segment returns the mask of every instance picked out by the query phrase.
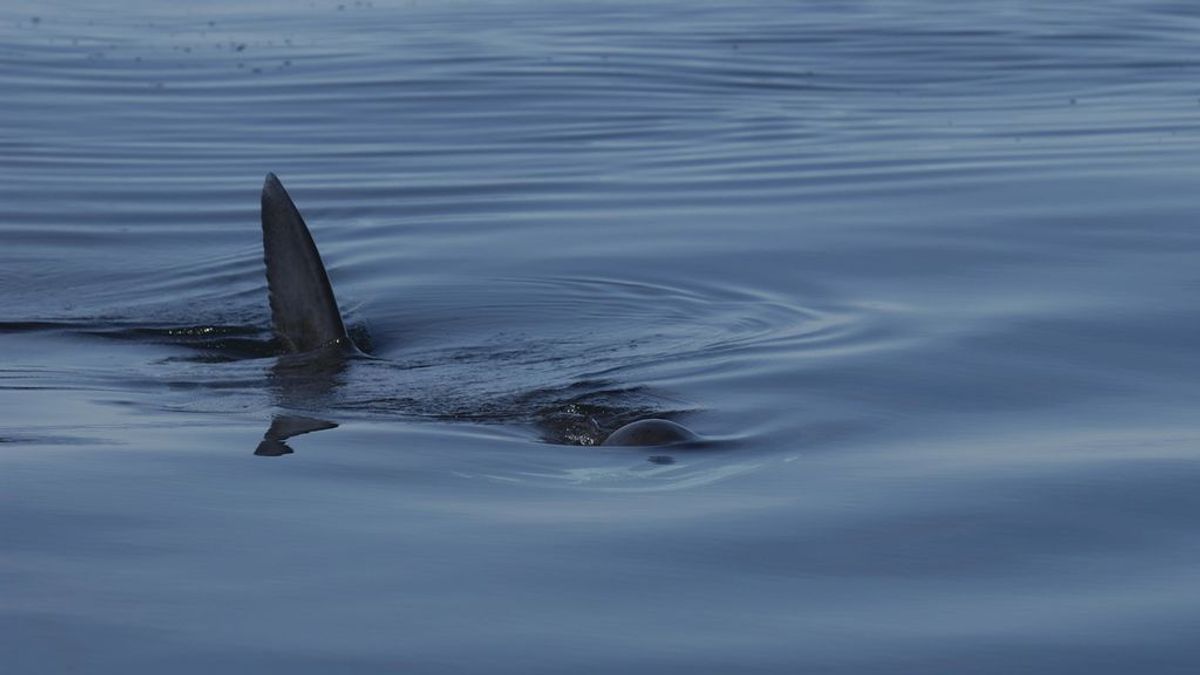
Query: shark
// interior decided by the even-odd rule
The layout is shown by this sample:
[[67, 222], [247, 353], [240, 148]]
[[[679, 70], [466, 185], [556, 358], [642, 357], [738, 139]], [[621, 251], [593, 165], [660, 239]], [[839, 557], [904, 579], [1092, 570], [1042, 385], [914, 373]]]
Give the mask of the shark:
[[[261, 215], [263, 250], [272, 326], [278, 342], [288, 354], [319, 354], [371, 358], [361, 351], [349, 335], [339, 309], [328, 274], [308, 226], [288, 192], [274, 173], [267, 173], [261, 193]], [[701, 437], [681, 424], [665, 419], [646, 418], [624, 425], [607, 436], [601, 445], [645, 447], [699, 444]], [[280, 423], [267, 432], [259, 454], [284, 454], [286, 447], [281, 442], [291, 436], [326, 427], [309, 423], [295, 424]]]

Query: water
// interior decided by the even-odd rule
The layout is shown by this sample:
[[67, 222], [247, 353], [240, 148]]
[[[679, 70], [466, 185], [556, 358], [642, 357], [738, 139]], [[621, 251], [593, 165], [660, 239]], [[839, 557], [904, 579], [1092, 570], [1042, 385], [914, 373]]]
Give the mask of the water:
[[[1197, 222], [1200, 205], [1200, 15], [1189, 2], [951, 4], [938, 2], [346, 2], [176, 3], [124, 0], [115, 6], [9, 1], [0, 12], [0, 660], [4, 673], [602, 673], [1196, 672], [1200, 613], [1200, 467]], [[269, 334], [257, 196], [265, 172], [278, 172], [308, 219], [354, 334], [377, 358], [324, 369], [287, 368]], [[678, 419], [710, 440], [701, 450], [589, 447], [614, 425], [648, 415]]]

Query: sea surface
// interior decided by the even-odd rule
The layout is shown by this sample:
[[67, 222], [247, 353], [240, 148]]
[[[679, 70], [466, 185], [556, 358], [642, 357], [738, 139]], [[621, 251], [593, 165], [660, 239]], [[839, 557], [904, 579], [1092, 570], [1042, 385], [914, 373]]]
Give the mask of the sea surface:
[[[959, 3], [935, 0], [570, 2], [7, 0], [0, 9], [0, 673], [585, 674], [1198, 673], [1200, 665], [1200, 4], [1149, 0]], [[272, 336], [262, 256], [258, 195], [267, 172], [277, 173], [308, 220], [354, 339], [371, 357], [296, 368]], [[645, 417], [673, 418], [706, 438], [697, 447], [601, 448], [612, 428]]]

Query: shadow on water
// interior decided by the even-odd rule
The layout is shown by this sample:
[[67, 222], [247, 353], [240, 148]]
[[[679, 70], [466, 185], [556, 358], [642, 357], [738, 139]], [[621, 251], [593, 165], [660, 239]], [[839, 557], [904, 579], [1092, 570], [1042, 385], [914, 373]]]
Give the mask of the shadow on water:
[[267, 375], [268, 386], [277, 403], [286, 408], [316, 409], [329, 407], [334, 401], [337, 391], [346, 384], [346, 377], [350, 362], [354, 357], [335, 349], [302, 354], [278, 356]]

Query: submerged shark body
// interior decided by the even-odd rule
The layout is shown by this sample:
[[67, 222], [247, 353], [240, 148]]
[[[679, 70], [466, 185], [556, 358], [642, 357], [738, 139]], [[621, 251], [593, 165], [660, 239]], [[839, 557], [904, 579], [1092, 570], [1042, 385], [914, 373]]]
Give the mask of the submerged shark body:
[[680, 424], [668, 420], [652, 418], [633, 422], [621, 427], [608, 436], [602, 445], [607, 446], [658, 446], [697, 443], [701, 440], [696, 434]]
[[[360, 353], [348, 335], [320, 255], [301, 214], [277, 177], [272, 173], [266, 176], [262, 192], [261, 209], [264, 254], [273, 327], [277, 339], [288, 353], [335, 352]], [[655, 446], [697, 442], [699, 438], [684, 426], [662, 419], [644, 419], [626, 425], [611, 433], [603, 444], [613, 446]], [[287, 435], [269, 433], [263, 441], [282, 441]]]

